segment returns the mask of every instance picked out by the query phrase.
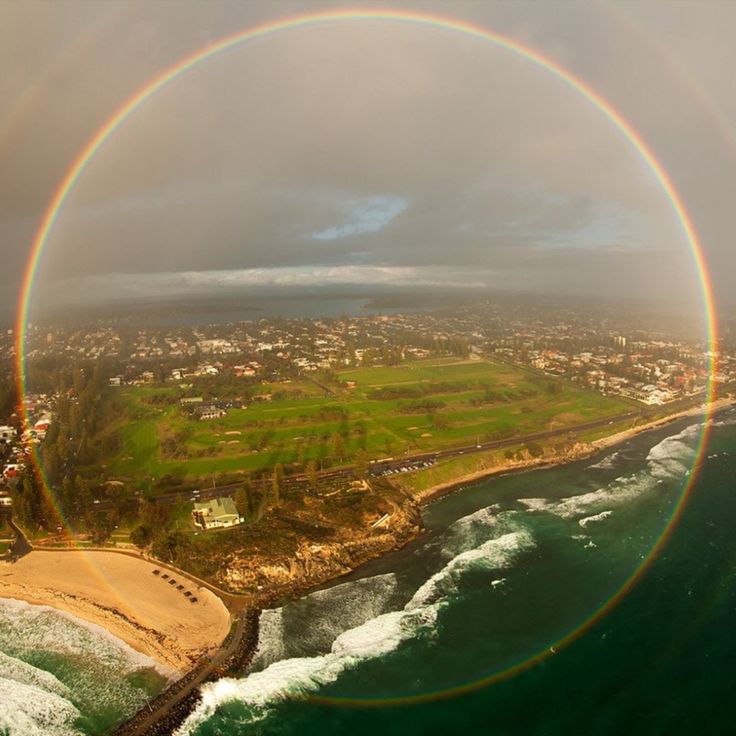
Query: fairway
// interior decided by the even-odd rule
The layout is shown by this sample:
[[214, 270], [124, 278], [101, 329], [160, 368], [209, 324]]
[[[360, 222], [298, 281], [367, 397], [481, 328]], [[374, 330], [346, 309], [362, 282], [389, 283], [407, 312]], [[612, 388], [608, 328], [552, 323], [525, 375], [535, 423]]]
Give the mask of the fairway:
[[179, 390], [170, 388], [130, 387], [117, 393], [122, 415], [111, 431], [119, 431], [123, 448], [105, 461], [112, 474], [136, 480], [167, 475], [191, 479], [231, 472], [265, 470], [279, 463], [301, 467], [311, 459], [323, 467], [352, 463], [359, 453], [366, 460], [430, 451], [559, 429], [626, 412], [630, 408], [627, 403], [501, 363], [484, 360], [445, 359], [420, 361], [392, 367], [367, 367], [339, 372], [329, 391], [309, 380], [259, 385], [260, 399], [241, 409], [231, 409], [224, 418], [202, 421], [191, 419], [179, 405]]

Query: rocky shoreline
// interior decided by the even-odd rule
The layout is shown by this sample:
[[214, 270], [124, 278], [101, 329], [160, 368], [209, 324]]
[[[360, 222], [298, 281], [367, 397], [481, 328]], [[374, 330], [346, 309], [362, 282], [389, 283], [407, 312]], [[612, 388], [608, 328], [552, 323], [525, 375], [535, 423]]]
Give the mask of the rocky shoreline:
[[234, 593], [247, 593], [252, 605], [259, 608], [271, 607], [299, 597], [314, 589], [351, 572], [362, 564], [402, 547], [418, 536], [423, 529], [421, 510], [417, 502], [409, 496], [401, 495], [401, 502], [392, 504], [385, 528], [377, 528], [364, 535], [356, 536], [350, 531], [335, 539], [320, 541], [305, 540], [298, 542], [294, 555], [265, 559], [258, 554], [234, 555], [223, 562], [222, 568], [213, 581], [219, 586]]

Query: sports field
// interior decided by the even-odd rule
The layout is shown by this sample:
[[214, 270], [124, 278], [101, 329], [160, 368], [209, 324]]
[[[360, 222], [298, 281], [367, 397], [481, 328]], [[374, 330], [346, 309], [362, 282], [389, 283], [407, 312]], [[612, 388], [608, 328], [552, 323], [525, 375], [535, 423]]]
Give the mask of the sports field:
[[113, 474], [134, 479], [167, 474], [189, 478], [269, 468], [277, 463], [302, 465], [312, 459], [325, 467], [353, 462], [357, 454], [373, 459], [471, 444], [569, 426], [625, 412], [630, 408], [626, 403], [503, 364], [484, 360], [446, 360], [417, 361], [396, 367], [363, 368], [340, 372], [329, 396], [323, 388], [307, 380], [264, 385], [258, 391], [264, 398], [241, 409], [231, 409], [223, 419], [198, 421], [189, 417], [179, 403], [180, 392], [174, 388], [132, 387], [119, 390], [120, 418], [109, 430], [120, 433], [121, 450], [104, 461]]

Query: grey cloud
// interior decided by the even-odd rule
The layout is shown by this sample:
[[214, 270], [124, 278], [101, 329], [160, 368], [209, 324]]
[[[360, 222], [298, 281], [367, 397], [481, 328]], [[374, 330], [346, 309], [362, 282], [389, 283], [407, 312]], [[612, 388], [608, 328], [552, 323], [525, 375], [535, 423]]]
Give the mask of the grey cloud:
[[[109, 139], [79, 180], [55, 226], [41, 269], [41, 287], [51, 295], [85, 283], [90, 293], [130, 292], [132, 279], [145, 288], [199, 289], [223, 281], [225, 271], [284, 288], [300, 274], [348, 284], [359, 266], [378, 283], [403, 284], [387, 274], [411, 274], [428, 286], [468, 282], [560, 292], [690, 295], [693, 267], [669, 203], [631, 145], [586, 101], [554, 77], [512, 54], [452, 33], [384, 23], [357, 23], [281, 33], [227, 52], [180, 77], [148, 102]], [[122, 3], [111, 14], [84, 4], [67, 4], [63, 23], [52, 6], [34, 4], [31, 11], [3, 5], [0, 38], [25, 36], [24, 44], [0, 45], [0, 59], [15, 70], [0, 86], [16, 104], [0, 123], [0, 218], [5, 232], [5, 292], [13, 292], [21, 262], [43, 210], [67, 164], [109, 113], [160, 69], [212, 39], [258, 21], [304, 8], [294, 3], [161, 5]], [[735, 185], [733, 162], [695, 100], [683, 105], [684, 86], [661, 56], [663, 48], [683, 65], [713, 44], [725, 60], [735, 55], [724, 27], [736, 14], [722, 5], [636, 6], [622, 21], [606, 6], [500, 3], [437, 5], [425, 2], [414, 7], [462, 16], [526, 41], [570, 67], [613, 101], [653, 145], [690, 204], [724, 293], [736, 265], [726, 237], [731, 231], [726, 195]], [[704, 90], [723, 97], [727, 91], [711, 48], [695, 69]], [[735, 96], [718, 102], [724, 111], [736, 104]], [[50, 24], [38, 29], [37, 14], [46, 14]]]

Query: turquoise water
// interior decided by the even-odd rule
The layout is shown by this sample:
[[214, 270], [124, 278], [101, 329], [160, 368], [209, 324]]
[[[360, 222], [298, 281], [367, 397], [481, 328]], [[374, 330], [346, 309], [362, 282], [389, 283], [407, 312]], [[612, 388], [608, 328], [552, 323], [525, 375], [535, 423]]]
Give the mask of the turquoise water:
[[11, 736], [53, 736], [104, 733], [145, 704], [147, 697], [160, 691], [166, 681], [163, 675], [157, 672], [153, 661], [139, 654], [101, 629], [44, 606], [32, 606], [22, 602], [0, 599], [0, 734]]
[[[735, 690], [736, 526], [736, 411], [719, 417], [684, 516], [662, 552], [635, 587], [611, 613], [565, 648], [555, 644], [598, 609], [640, 564], [661, 533], [687, 477], [700, 428], [687, 420], [639, 437], [587, 461], [563, 467], [493, 479], [448, 496], [426, 509], [427, 533], [406, 548], [370, 564], [338, 584], [263, 614], [258, 652], [249, 673], [206, 686], [201, 705], [180, 732], [200, 736], [244, 734], [323, 735], [477, 733], [511, 736], [533, 734], [732, 734], [731, 693]], [[146, 661], [115, 640], [48, 609], [0, 601], [0, 734], [99, 734], [141, 705], [163, 682]], [[500, 672], [542, 651], [544, 661], [514, 676], [467, 693], [454, 690]], [[362, 707], [359, 700], [427, 696], [422, 702]]]
[[[638, 437], [585, 463], [496, 479], [456, 493], [432, 505], [427, 512], [428, 534], [409, 547], [370, 566], [341, 584], [264, 614], [257, 656], [248, 675], [206, 686], [201, 705], [180, 732], [204, 736], [219, 734], [420, 734], [465, 732], [495, 734], [732, 734], [729, 696], [736, 686], [734, 620], [736, 529], [736, 413], [720, 416], [685, 514], [666, 547], [628, 596], [608, 615], [566, 648], [554, 644], [585, 620], [622, 585], [658, 538], [687, 477], [699, 428], [682, 423]], [[548, 655], [541, 663], [490, 686], [444, 698], [436, 697], [525, 660], [542, 650]], [[349, 701], [434, 694], [424, 702], [366, 708]]]

